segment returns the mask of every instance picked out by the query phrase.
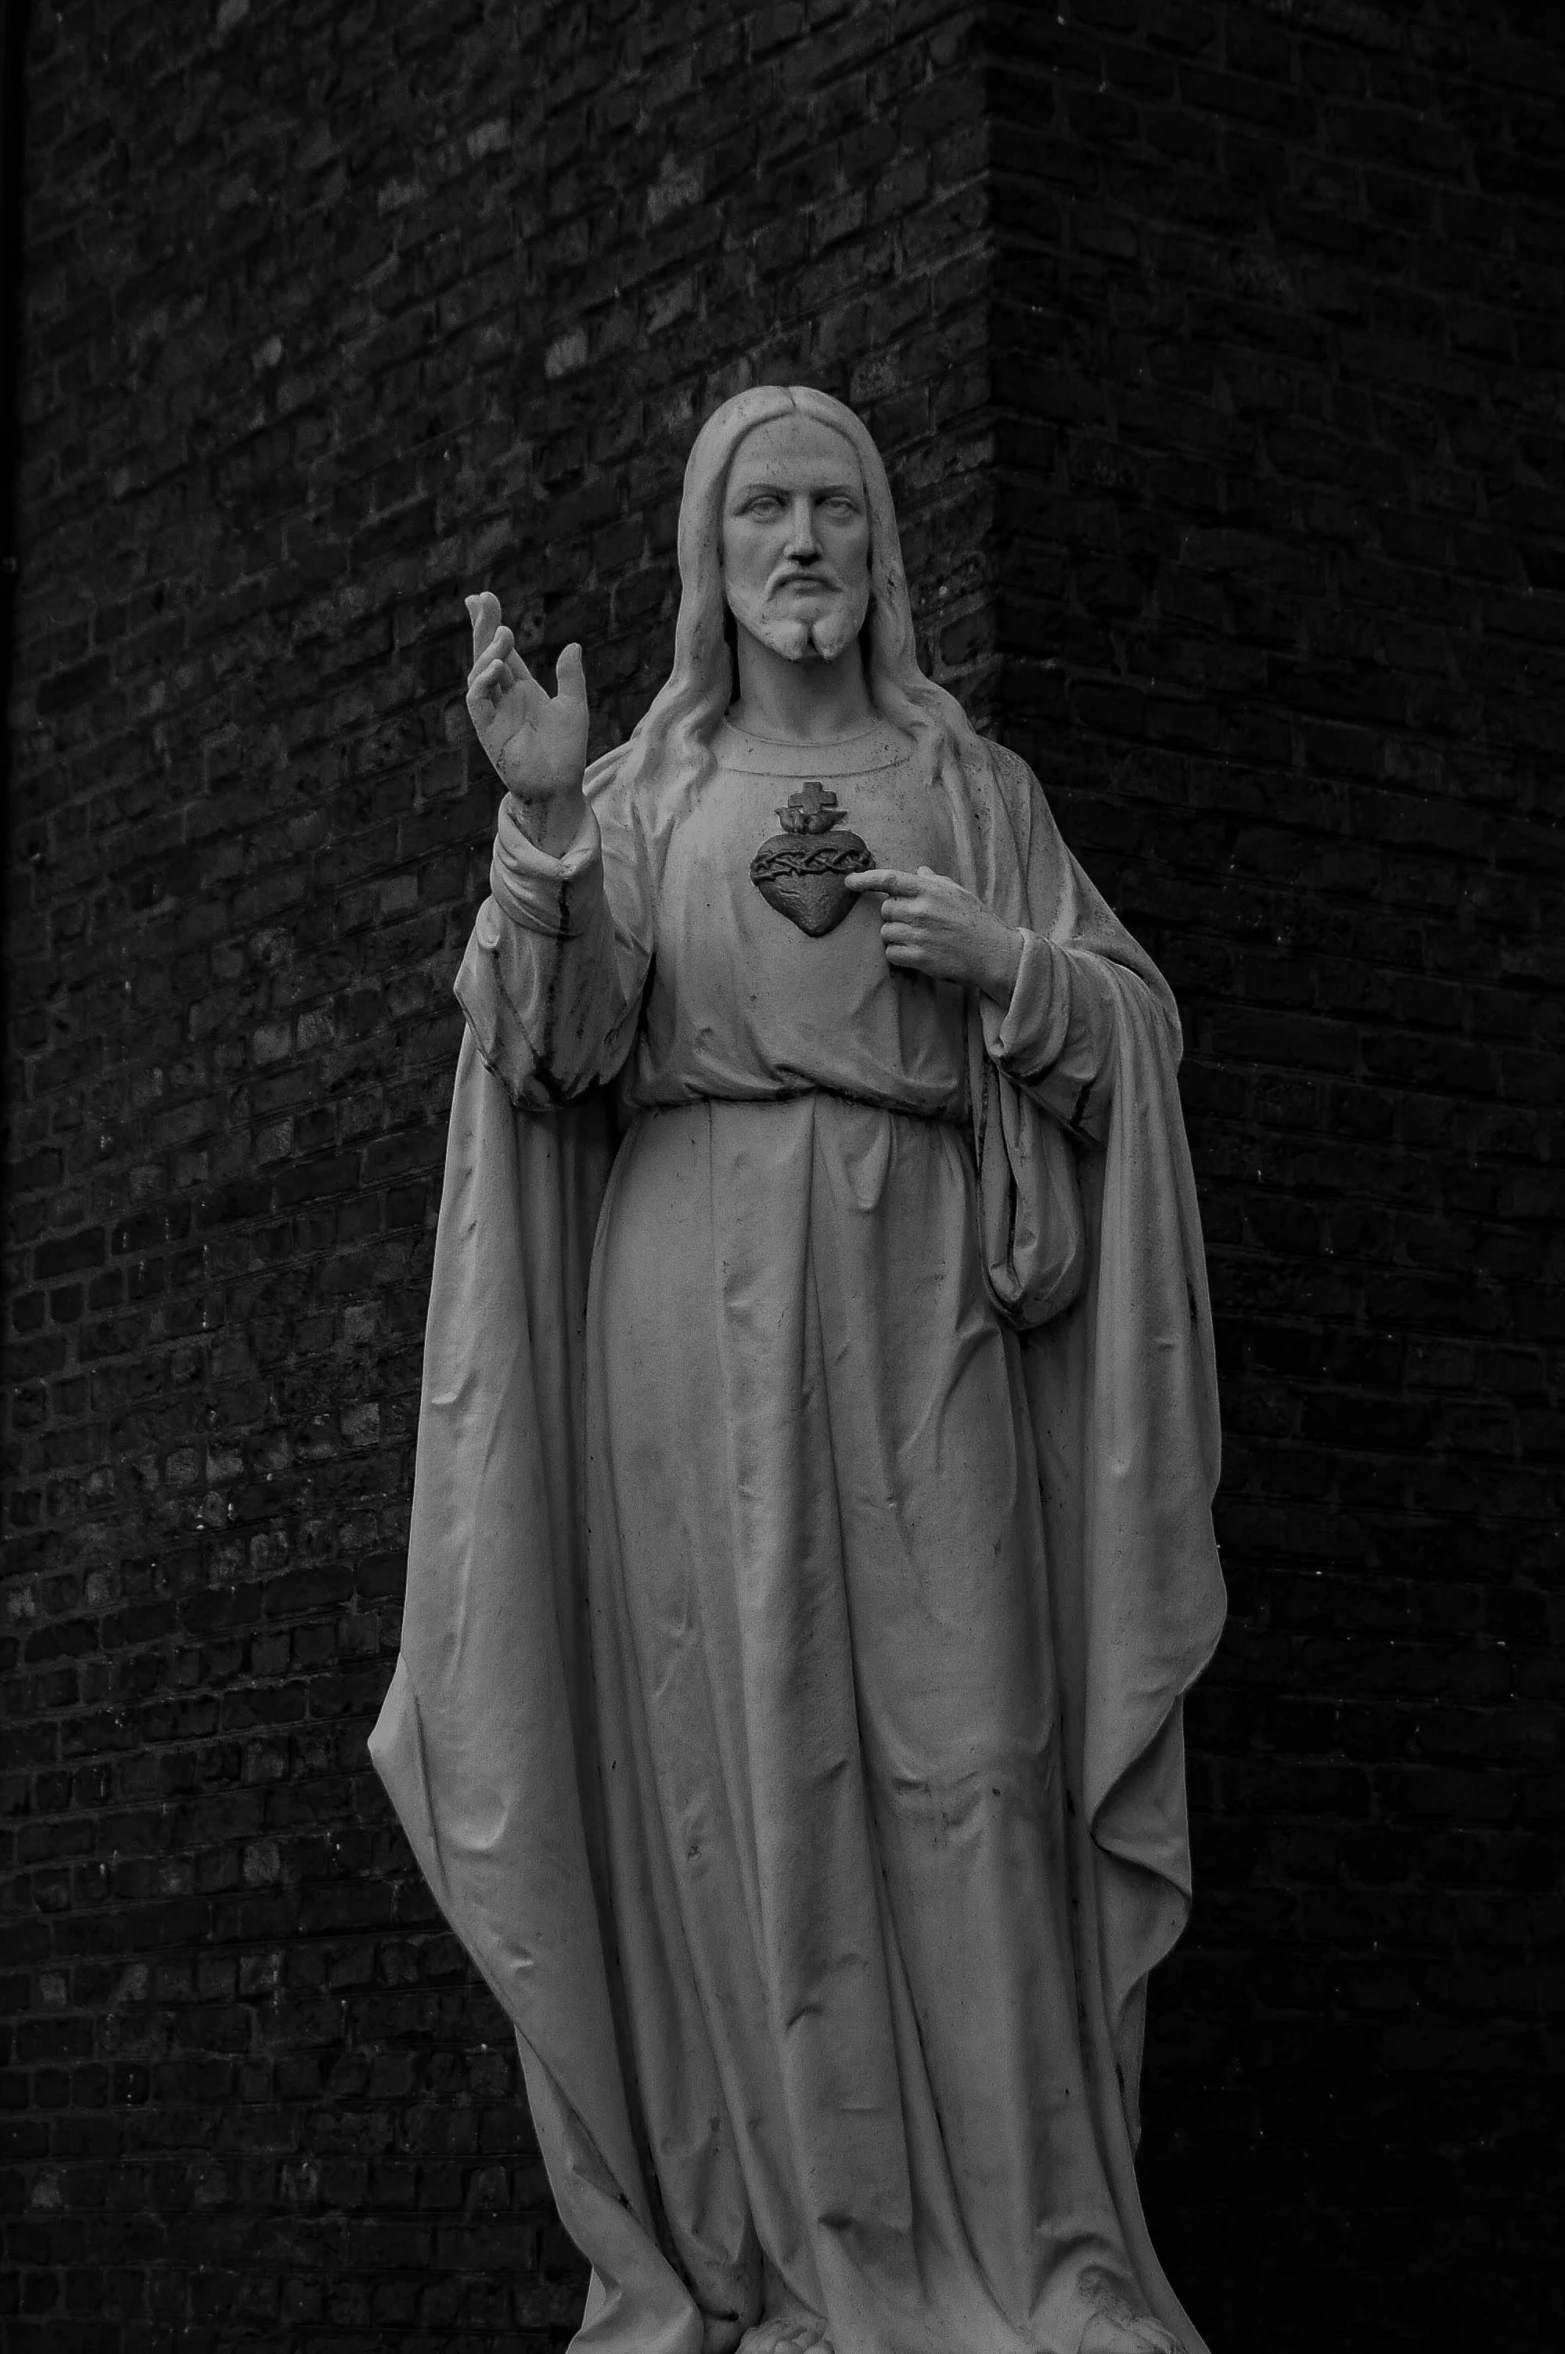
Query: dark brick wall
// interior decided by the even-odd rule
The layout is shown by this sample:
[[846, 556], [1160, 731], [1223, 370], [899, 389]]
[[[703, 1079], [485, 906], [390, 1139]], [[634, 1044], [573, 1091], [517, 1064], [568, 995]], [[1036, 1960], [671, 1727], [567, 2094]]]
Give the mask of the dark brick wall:
[[581, 2269], [553, 2222], [503, 2023], [434, 1917], [364, 1755], [396, 1646], [424, 1301], [458, 1019], [449, 986], [485, 878], [496, 796], [464, 719], [465, 589], [493, 582], [542, 651], [583, 638], [604, 743], [628, 726], [668, 666], [678, 485], [696, 421], [744, 377], [797, 369], [860, 405], [891, 460], [932, 660], [958, 684], [982, 679], [989, 645], [982, 65], [968, 10], [948, 5], [480, 5], [34, 0], [29, 56], [23, 449], [9, 917], [5, 1741], [3, 1855], [4, 2345], [22, 2354], [516, 2347], [579, 2318]]
[[1237, 1620], [1192, 1721], [1197, 1923], [1154, 1994], [1145, 2178], [1167, 2262], [1217, 2346], [1443, 2347], [1479, 2326], [1541, 2350], [1555, 2209], [1542, 1942], [1557, 1920], [1559, 1664], [1550, 1513], [1558, 1514], [1558, 998], [1557, 752], [1562, 735], [1560, 32], [1553, 11], [1291, 0], [1251, 8], [1082, 0], [1060, 8], [622, 3], [33, 2], [9, 922], [4, 1914], [4, 2344], [18, 2353], [515, 2347], [569, 2327], [580, 2273], [551, 2219], [503, 2025], [431, 1913], [362, 1751], [395, 1649], [424, 1290], [456, 1026], [448, 985], [484, 876], [493, 794], [465, 738], [463, 589], [490, 580], [541, 652], [583, 638], [604, 743], [630, 724], [666, 662], [678, 475], [698, 416], [751, 375], [803, 373], [860, 405], [891, 459], [929, 662], [1040, 765], [1073, 839], [1181, 991], [1230, 1430], [1222, 1530]]
[[1187, 1023], [1185, 1091], [1211, 1264], [1228, 1443], [1219, 1523], [1235, 1618], [1191, 1721], [1198, 1910], [1190, 1937], [1153, 1992], [1143, 2179], [1167, 2264], [1217, 2346], [1565, 2344], [1556, 2249], [1565, 2201], [1560, 2155], [1562, 1267], [1561, 761], [1565, 729], [1565, 11], [1477, 4], [1200, 6], [1177, 0], [1075, 0], [1067, 10], [1006, 8], [994, 91], [1001, 731], [1039, 765], [1073, 843], [1172, 979]]

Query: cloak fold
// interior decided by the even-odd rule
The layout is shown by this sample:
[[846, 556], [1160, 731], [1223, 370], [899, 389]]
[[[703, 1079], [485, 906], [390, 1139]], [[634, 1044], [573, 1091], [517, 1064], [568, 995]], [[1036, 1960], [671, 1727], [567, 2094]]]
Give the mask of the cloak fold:
[[[702, 2321], [662, 2242], [641, 2154], [598, 1824], [597, 1741], [586, 1631], [581, 1449], [584, 1323], [594, 1234], [615, 1144], [602, 1092], [548, 1111], [519, 1108], [483, 1056], [485, 963], [470, 959], [428, 1321], [402, 1654], [370, 1750], [439, 1905], [514, 2025], [544, 2156], [564, 2226], [594, 2268], [579, 2344], [609, 2354], [700, 2354]], [[1007, 1070], [1002, 1010], [985, 1007], [972, 1056], [980, 1224], [995, 1300], [1018, 1327], [1041, 1480], [1072, 1832], [1084, 2050], [1100, 2141], [1137, 2275], [1153, 2309], [1199, 2354], [1201, 2343], [1161, 2274], [1142, 2222], [1132, 2169], [1146, 1976], [1179, 1937], [1191, 1901], [1182, 1740], [1182, 1697], [1216, 1647], [1224, 1603], [1209, 1510], [1219, 1468], [1215, 1376], [1203, 1254], [1176, 1088], [1178, 1029], [1166, 988], [1069, 856], [1023, 764], [991, 746], [989, 777], [968, 782], [988, 806], [988, 866], [971, 880], [1003, 915], [1035, 933], [1047, 986], [1068, 991], [1073, 959], [1089, 958], [1113, 997], [1116, 1069], [1105, 1114], [1061, 1071], [1055, 1112]]]
[[434, 1897], [515, 2029], [536, 2129], [564, 2228], [593, 2264], [594, 2282], [578, 2342], [596, 2354], [699, 2354], [702, 2326], [691, 2297], [658, 2246], [636, 2139], [610, 1976], [613, 1949], [589, 1832], [595, 1813], [579, 1455], [584, 1326], [592, 1241], [616, 1141], [609, 1104], [601, 1095], [550, 1113], [516, 1110], [468, 1031], [459, 1052], [427, 1327], [401, 1657], [369, 1747]]

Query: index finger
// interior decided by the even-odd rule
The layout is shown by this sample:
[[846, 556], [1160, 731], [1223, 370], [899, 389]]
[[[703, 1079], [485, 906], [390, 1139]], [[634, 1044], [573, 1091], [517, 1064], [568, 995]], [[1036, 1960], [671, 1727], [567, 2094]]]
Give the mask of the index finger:
[[849, 889], [857, 891], [877, 890], [892, 896], [907, 897], [916, 895], [921, 887], [919, 878], [900, 870], [871, 868], [847, 875], [844, 879]]
[[482, 654], [499, 627], [501, 612], [500, 602], [493, 592], [487, 589], [464, 599], [473, 629], [473, 659], [475, 663]]

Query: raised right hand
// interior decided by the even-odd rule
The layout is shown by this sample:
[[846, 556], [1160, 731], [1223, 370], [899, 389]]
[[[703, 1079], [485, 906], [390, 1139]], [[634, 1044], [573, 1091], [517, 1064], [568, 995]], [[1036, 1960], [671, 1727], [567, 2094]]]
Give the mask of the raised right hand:
[[473, 625], [473, 658], [467, 682], [466, 705], [485, 753], [507, 789], [524, 803], [567, 799], [579, 794], [585, 765], [589, 715], [581, 647], [573, 642], [562, 650], [556, 666], [557, 693], [547, 696], [515, 649], [512, 631], [501, 624], [499, 599], [487, 590], [464, 600]]

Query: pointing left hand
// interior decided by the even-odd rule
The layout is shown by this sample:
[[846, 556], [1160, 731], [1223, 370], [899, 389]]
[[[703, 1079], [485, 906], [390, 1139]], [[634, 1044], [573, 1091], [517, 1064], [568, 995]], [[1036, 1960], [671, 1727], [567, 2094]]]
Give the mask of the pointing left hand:
[[1003, 1006], [1009, 1003], [1019, 969], [1023, 935], [1008, 925], [961, 885], [924, 865], [915, 874], [878, 867], [845, 877], [848, 889], [857, 893], [882, 893], [881, 934], [887, 962], [894, 967], [973, 987]]

